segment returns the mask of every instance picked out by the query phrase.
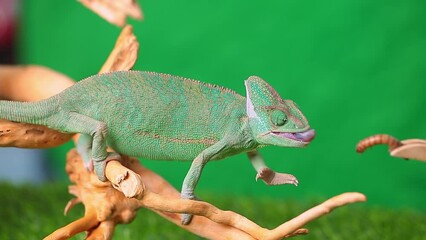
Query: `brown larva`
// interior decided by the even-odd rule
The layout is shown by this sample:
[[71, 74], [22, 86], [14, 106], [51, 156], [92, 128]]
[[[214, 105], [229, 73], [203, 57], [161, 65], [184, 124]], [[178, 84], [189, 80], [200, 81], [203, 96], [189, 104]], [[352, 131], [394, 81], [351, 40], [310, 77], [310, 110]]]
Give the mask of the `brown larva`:
[[393, 137], [389, 135], [385, 134], [378, 134], [366, 138], [362, 140], [357, 144], [356, 149], [357, 152], [360, 153], [364, 152], [366, 149], [375, 145], [381, 144], [385, 144], [389, 146], [389, 152], [402, 145], [400, 141]]

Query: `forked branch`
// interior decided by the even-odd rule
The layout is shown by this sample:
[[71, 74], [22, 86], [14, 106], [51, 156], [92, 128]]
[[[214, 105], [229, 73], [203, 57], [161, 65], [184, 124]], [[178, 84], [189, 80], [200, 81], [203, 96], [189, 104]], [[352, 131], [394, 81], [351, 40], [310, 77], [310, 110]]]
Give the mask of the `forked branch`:
[[[330, 212], [337, 207], [356, 202], [365, 201], [365, 196], [359, 193], [345, 193], [332, 198], [271, 230], [261, 227], [245, 217], [235, 212], [222, 210], [206, 202], [180, 199], [179, 193], [170, 198], [170, 193], [165, 195], [153, 192], [171, 191], [167, 185], [159, 179], [163, 189], [157, 188], [147, 181], [149, 187], [142, 185], [142, 189], [136, 198], [127, 198], [120, 192], [114, 189], [113, 184], [100, 182], [94, 174], [85, 170], [78, 154], [73, 150], [68, 157], [66, 169], [72, 182], [77, 184], [70, 189], [85, 206], [85, 216], [96, 214], [97, 218], [92, 218], [93, 222], [88, 223], [88, 226], [109, 226], [101, 229], [95, 228], [84, 229], [92, 238], [110, 235], [117, 223], [128, 223], [132, 221], [140, 207], [145, 207], [160, 213], [179, 226], [206, 238], [215, 239], [281, 239], [307, 233], [308, 231], [302, 227], [307, 223]], [[121, 163], [138, 176], [144, 176], [148, 175], [148, 179], [153, 180], [150, 176], [149, 170], [142, 167], [137, 159], [124, 157]], [[75, 234], [78, 224], [70, 224], [54, 232], [54, 235], [50, 235], [45, 239], [61, 239], [54, 236], [65, 236], [62, 232]], [[181, 225], [179, 215], [175, 213], [188, 213], [197, 215], [190, 225]], [[122, 179], [116, 172], [116, 166], [108, 164], [106, 172], [110, 179]], [[134, 174], [123, 174], [127, 176], [134, 176]], [[74, 204], [77, 200], [72, 200]]]

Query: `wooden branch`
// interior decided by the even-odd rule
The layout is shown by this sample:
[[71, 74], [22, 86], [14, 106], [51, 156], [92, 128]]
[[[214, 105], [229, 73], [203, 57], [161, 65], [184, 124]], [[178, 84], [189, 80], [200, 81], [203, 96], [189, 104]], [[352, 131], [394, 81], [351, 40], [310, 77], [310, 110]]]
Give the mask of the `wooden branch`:
[[[100, 224], [101, 227], [106, 221], [109, 228], [90, 228], [84, 229], [91, 238], [96, 239], [112, 239], [106, 238], [118, 223], [128, 223], [132, 221], [141, 205], [138, 199], [134, 198], [127, 198], [119, 191], [115, 190], [112, 183], [99, 181], [95, 174], [86, 170], [83, 165], [81, 158], [75, 150], [68, 152], [66, 169], [71, 181], [76, 184], [70, 188], [70, 193], [74, 194], [77, 200], [70, 200], [76, 203], [82, 201], [85, 206], [85, 216], [89, 215], [96, 214], [97, 218], [87, 225]], [[241, 231], [231, 228], [227, 226], [215, 223], [205, 218], [195, 216], [191, 225], [181, 225], [179, 215], [167, 213], [163, 213], [162, 216], [180, 226], [200, 236], [211, 239], [215, 239], [213, 234], [222, 233], [223, 237], [215, 238], [220, 240], [229, 239], [253, 240], [253, 238]], [[174, 198], [180, 199], [179, 193], [158, 175], [141, 166], [138, 160], [133, 158], [128, 158], [123, 156], [122, 164], [128, 167], [127, 171], [138, 171], [138, 175], [143, 176], [143, 180], [149, 179], [143, 187], [143, 193], [137, 197], [142, 198], [146, 191], [155, 191], [163, 194], [167, 193], [172, 194]], [[106, 172], [109, 177], [116, 172], [117, 162], [112, 161], [107, 164]], [[71, 232], [68, 225], [54, 232], [55, 235], [50, 235], [45, 239], [55, 239], [54, 236], [62, 236], [61, 232]], [[158, 180], [159, 184], [151, 184], [157, 181]], [[171, 196], [166, 194], [165, 197], [168, 198]], [[68, 211], [71, 205], [67, 205]], [[133, 166], [139, 166], [134, 168]]]
[[280, 239], [280, 236], [285, 233], [290, 234], [296, 231], [301, 227], [310, 222], [324, 215], [328, 214], [336, 208], [349, 204], [359, 202], [365, 202], [366, 198], [363, 194], [354, 192], [352, 193], [344, 193], [337, 196], [331, 198], [319, 205], [312, 208], [308, 210], [296, 217], [287, 222], [286, 222], [274, 229], [269, 233], [265, 239]]
[[73, 80], [65, 75], [42, 66], [26, 66], [4, 65], [0, 65], [0, 98], [9, 100], [20, 101], [36, 101], [48, 98], [59, 93], [74, 84]]
[[43, 126], [30, 124], [18, 123], [0, 119], [0, 147], [8, 147], [31, 148], [48, 148], [57, 146], [64, 143], [68, 141], [72, 138], [73, 134], [67, 134], [56, 131]]
[[[351, 203], [365, 201], [365, 196], [359, 193], [345, 193], [330, 199], [272, 230], [260, 227], [255, 223], [241, 215], [231, 211], [224, 211], [206, 202], [183, 199], [161, 178], [140, 165], [138, 159], [122, 156], [122, 163], [127, 169], [140, 175], [143, 181], [147, 179], [147, 185], [142, 184], [140, 194], [135, 198], [126, 198], [109, 183], [100, 182], [94, 173], [85, 170], [80, 156], [73, 150], [68, 155], [66, 169], [71, 181], [77, 185], [70, 188], [72, 193], [78, 198], [72, 202], [82, 202], [86, 207], [84, 220], [96, 213], [96, 218], [92, 218], [91, 222], [87, 222], [87, 226], [100, 225], [104, 224], [108, 227], [96, 228], [88, 227], [83, 229], [78, 228], [82, 231], [88, 231], [88, 236], [94, 239], [110, 239], [112, 231], [117, 223], [129, 223], [136, 215], [137, 210], [142, 206], [161, 213], [177, 225], [200, 236], [210, 239], [261, 239], [270, 240], [286, 238], [308, 233], [306, 229], [302, 229], [303, 225], [317, 218], [330, 212], [336, 208]], [[55, 236], [63, 236], [69, 233], [76, 233], [78, 224], [70, 224], [56, 231], [45, 239], [62, 239]], [[188, 213], [196, 215], [190, 225], [180, 225], [180, 217], [177, 213]], [[107, 175], [115, 175], [117, 161], [114, 165], [107, 164]], [[155, 180], [159, 180], [159, 184], [155, 185], [151, 184]], [[123, 180], [120, 176], [118, 182]], [[121, 176], [126, 178], [128, 174]]]
[[120, 34], [112, 51], [104, 64], [98, 73], [103, 73], [117, 71], [127, 70], [131, 69], [134, 65], [137, 59], [139, 47], [139, 44], [134, 34], [133, 35], [133, 30], [132, 26], [128, 25], [123, 28]]
[[71, 223], [64, 227], [57, 230], [44, 239], [47, 240], [59, 240], [68, 239], [73, 236], [88, 229], [90, 229], [96, 227], [96, 214], [92, 213], [93, 214], [87, 215]]
[[79, 0], [82, 4], [97, 14], [104, 19], [112, 24], [122, 27], [126, 24], [126, 20], [128, 16], [139, 20], [143, 20], [143, 14], [142, 10], [136, 1], [137, 0]]
[[345, 193], [332, 198], [289, 221], [282, 224], [276, 228], [271, 230], [266, 229], [259, 226], [250, 220], [234, 212], [221, 210], [210, 204], [205, 202], [182, 199], [172, 199], [163, 197], [163, 196], [147, 191], [146, 192], [140, 202], [142, 206], [159, 211], [164, 211], [176, 213], [186, 213], [203, 216], [208, 218], [214, 222], [230, 226], [245, 232], [256, 239], [274, 240], [292, 237], [301, 234], [307, 234], [307, 229], [299, 229], [308, 223], [320, 217], [329, 213], [334, 209], [351, 203], [361, 202], [366, 200], [364, 195], [359, 193]]
[[[22, 66], [0, 65], [0, 98], [17, 101], [35, 101], [45, 99], [58, 93], [74, 84], [74, 81], [62, 74], [44, 67], [38, 66]], [[0, 147], [7, 147], [34, 148], [47, 148], [60, 145], [70, 140], [73, 134], [67, 134], [39, 125], [12, 122], [7, 120], [0, 120]]]

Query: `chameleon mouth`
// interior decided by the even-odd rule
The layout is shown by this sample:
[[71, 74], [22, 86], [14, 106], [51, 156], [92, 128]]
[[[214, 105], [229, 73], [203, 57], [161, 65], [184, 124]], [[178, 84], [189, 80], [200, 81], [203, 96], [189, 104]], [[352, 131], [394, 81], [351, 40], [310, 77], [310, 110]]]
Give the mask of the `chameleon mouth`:
[[271, 132], [275, 135], [289, 139], [300, 142], [304, 143], [308, 143], [312, 141], [315, 137], [316, 133], [314, 129], [309, 129], [309, 130], [302, 132], [291, 133], [285, 132]]

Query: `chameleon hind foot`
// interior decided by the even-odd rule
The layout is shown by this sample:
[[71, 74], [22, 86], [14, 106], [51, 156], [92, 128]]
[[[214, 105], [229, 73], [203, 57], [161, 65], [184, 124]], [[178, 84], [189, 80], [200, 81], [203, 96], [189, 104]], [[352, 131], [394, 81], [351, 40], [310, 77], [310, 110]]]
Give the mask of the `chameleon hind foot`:
[[[187, 225], [191, 223], [193, 216], [192, 214], [188, 214], [184, 213], [182, 214], [181, 215], [181, 222], [183, 225]], [[200, 201], [201, 200], [194, 195], [195, 194], [192, 194], [188, 195], [181, 195], [181, 198], [184, 199]]]
[[267, 167], [259, 170], [256, 176], [256, 180], [261, 179], [268, 185], [292, 184], [296, 186], [298, 186], [298, 181], [296, 177], [290, 174], [276, 172]]
[[108, 152], [108, 154], [106, 158], [101, 160], [93, 159], [91, 161], [93, 165], [94, 171], [100, 181], [104, 182], [108, 180], [105, 175], [105, 168], [107, 163], [112, 160], [120, 161], [121, 160], [121, 156], [117, 153], [113, 152]]
[[190, 224], [190, 223], [192, 219], [193, 215], [189, 214], [182, 214], [181, 217], [181, 222], [183, 225], [187, 225]]
[[89, 171], [94, 171], [94, 165], [92, 160], [84, 161], [84, 158], [83, 160], [84, 168]]

